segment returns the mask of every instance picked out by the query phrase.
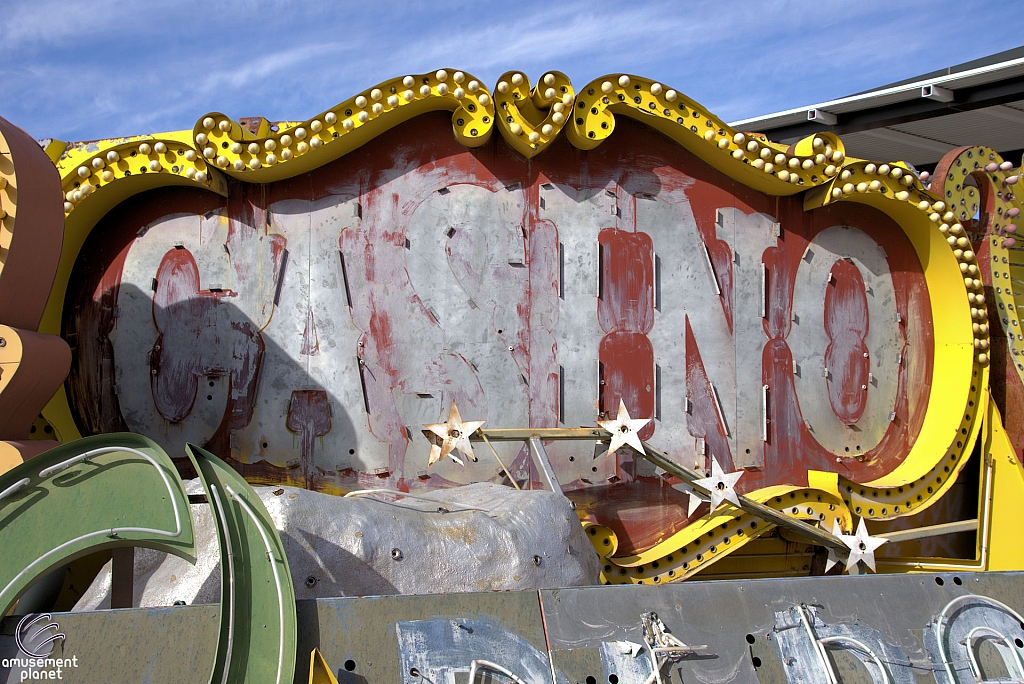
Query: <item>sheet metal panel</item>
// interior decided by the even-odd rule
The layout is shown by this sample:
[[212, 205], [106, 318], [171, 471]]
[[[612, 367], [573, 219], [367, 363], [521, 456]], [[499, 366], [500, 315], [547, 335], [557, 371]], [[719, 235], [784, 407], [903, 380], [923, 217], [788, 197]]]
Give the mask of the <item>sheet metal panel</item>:
[[[862, 482], [890, 472], [906, 454], [921, 425], [931, 368], [930, 317], [921, 266], [905, 235], [887, 217], [867, 207], [845, 204], [804, 213], [800, 198], [768, 198], [724, 177], [681, 148], [665, 146], [655, 133], [629, 122], [600, 148], [584, 153], [562, 142], [528, 163], [497, 140], [469, 151], [444, 134], [445, 117], [429, 115], [307, 175], [264, 186], [233, 184], [226, 200], [174, 188], [135, 197], [103, 218], [84, 247], [65, 312], [66, 336], [77, 352], [69, 387], [72, 408], [85, 433], [127, 428], [153, 436], [173, 455], [189, 440], [228, 460], [250, 481], [296, 485], [327, 492], [385, 486], [416, 491], [503, 477], [489, 456], [463, 467], [448, 460], [426, 469], [428, 446], [420, 434], [422, 423], [436, 422], [454, 399], [467, 419], [487, 420], [487, 427], [590, 426], [622, 398], [633, 416], [655, 419], [644, 429], [653, 444], [684, 465], [706, 470], [713, 456], [726, 468], [749, 467], [740, 485], [744, 492], [778, 483], [803, 484], [809, 469], [836, 470]], [[687, 522], [678, 515], [684, 496], [661, 488], [653, 470], [626, 453], [595, 460], [595, 444], [546, 444], [557, 479], [587, 513], [617, 529], [625, 553], [647, 547]], [[866, 285], [868, 321], [853, 321], [872, 357], [866, 403], [855, 424], [867, 437], [846, 437], [855, 409], [832, 409], [828, 378], [793, 375], [826, 351], [824, 277], [833, 262], [802, 266], [808, 245], [841, 231], [830, 253], [852, 259]], [[497, 445], [516, 479], [540, 484], [523, 446]], [[898, 328], [907, 348], [900, 360], [882, 351]], [[654, 502], [661, 514], [619, 514]], [[863, 368], [837, 385], [856, 387]]]
[[[306, 683], [309, 651], [318, 647], [340, 682], [464, 683], [473, 659], [491, 660], [530, 682], [642, 684], [653, 670], [641, 631], [641, 614], [655, 612], [675, 638], [698, 649], [662, 671], [663, 682], [718, 682], [769, 683], [826, 682], [828, 666], [840, 681], [884, 681], [862, 645], [878, 656], [891, 682], [949, 682], [942, 653], [958, 683], [974, 682], [964, 644], [971, 634], [992, 642], [996, 632], [1016, 651], [1024, 650], [1024, 626], [1016, 616], [1024, 609], [1024, 573], [967, 573], [932, 575], [881, 575], [682, 583], [677, 585], [597, 587], [491, 593], [298, 600], [299, 644], [295, 682]], [[78, 657], [71, 681], [205, 681], [212, 667], [217, 633], [217, 607], [209, 605], [52, 615], [67, 639], [55, 647], [54, 657]], [[976, 658], [984, 676], [1014, 675], [1012, 653], [974, 640]], [[0, 658], [17, 657], [14, 632], [21, 617], [7, 617], [0, 624]], [[0, 667], [0, 681], [20, 682], [20, 671]], [[509, 681], [503, 675], [491, 673], [492, 681]], [[814, 644], [824, 639], [824, 653]]]

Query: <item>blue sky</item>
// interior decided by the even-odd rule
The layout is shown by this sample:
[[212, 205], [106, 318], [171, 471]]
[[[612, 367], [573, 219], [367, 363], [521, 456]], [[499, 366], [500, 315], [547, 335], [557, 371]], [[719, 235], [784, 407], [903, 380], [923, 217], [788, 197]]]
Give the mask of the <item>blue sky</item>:
[[91, 0], [0, 0], [0, 114], [38, 138], [51, 137], [71, 141], [190, 128], [202, 114], [216, 109], [234, 117], [263, 115], [272, 120], [308, 118], [387, 78], [446, 67], [467, 70], [491, 88], [504, 70], [523, 69], [534, 82], [549, 68], [564, 71], [577, 87], [607, 73], [632, 73], [656, 79], [696, 99], [728, 122], [835, 98], [1024, 44], [1024, 14], [1018, 0], [887, 0], [794, 2], [769, 0], [683, 2], [578, 0], [501, 2], [445, 0], [429, 2], [295, 3], [278, 0]]

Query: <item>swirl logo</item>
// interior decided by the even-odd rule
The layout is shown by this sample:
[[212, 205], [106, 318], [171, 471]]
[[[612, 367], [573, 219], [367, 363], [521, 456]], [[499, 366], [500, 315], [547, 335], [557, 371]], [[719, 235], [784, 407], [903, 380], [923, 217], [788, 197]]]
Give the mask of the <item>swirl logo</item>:
[[[38, 658], [45, 658], [52, 652], [53, 647], [49, 645], [58, 640], [63, 643], [66, 635], [60, 632], [60, 627], [58, 623], [52, 621], [52, 616], [48, 614], [30, 615], [24, 617], [18, 624], [15, 634], [17, 646], [21, 652], [28, 656]], [[43, 625], [30, 634], [33, 626], [42, 621]]]

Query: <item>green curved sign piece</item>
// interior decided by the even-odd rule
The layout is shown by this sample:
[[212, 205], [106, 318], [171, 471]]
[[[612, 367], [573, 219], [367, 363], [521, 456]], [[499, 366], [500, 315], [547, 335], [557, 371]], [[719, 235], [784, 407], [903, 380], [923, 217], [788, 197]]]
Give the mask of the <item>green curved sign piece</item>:
[[186, 445], [186, 451], [199, 474], [213, 514], [220, 548], [221, 570], [221, 622], [217, 656], [211, 679], [213, 683], [282, 684], [293, 681], [297, 646], [297, 624], [294, 589], [282, 542], [274, 523], [258, 495], [240, 475], [217, 457], [194, 445]]
[[37, 578], [72, 560], [97, 551], [116, 547], [143, 546], [170, 553], [195, 563], [195, 540], [187, 495], [170, 457], [154, 442], [141, 435], [123, 433], [90, 436], [50, 450], [0, 475], [0, 613], [4, 616], [16, 600]]

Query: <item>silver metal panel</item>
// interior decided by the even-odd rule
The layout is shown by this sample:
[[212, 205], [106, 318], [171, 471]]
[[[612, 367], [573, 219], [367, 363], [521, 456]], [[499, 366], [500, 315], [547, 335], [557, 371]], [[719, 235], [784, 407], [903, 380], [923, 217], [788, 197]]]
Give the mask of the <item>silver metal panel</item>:
[[[894, 409], [898, 386], [900, 355], [905, 343], [896, 320], [895, 290], [884, 250], [864, 232], [848, 226], [835, 226], [819, 232], [807, 247], [797, 271], [793, 297], [793, 327], [787, 339], [795, 362], [794, 379], [802, 415], [815, 438], [822, 446], [838, 456], [851, 457], [868, 452], [880, 442], [890, 423], [889, 416]], [[869, 319], [866, 339], [873, 381], [869, 382], [867, 403], [859, 420], [852, 426], [842, 424], [831, 408], [825, 370], [825, 353], [830, 343], [825, 328], [825, 293], [831, 268], [839, 258], [848, 258], [858, 269], [865, 283]]]
[[[641, 614], [654, 611], [674, 636], [697, 650], [662, 672], [663, 682], [792, 684], [828, 681], [827, 670], [795, 611], [805, 610], [817, 641], [851, 637], [878, 655], [892, 683], [950, 683], [936, 639], [951, 647], [946, 653], [958, 683], [973, 682], [962, 640], [986, 634], [978, 628], [996, 630], [1017, 652], [1024, 651], [1024, 628], [1017, 616], [1024, 608], [1024, 573], [870, 575], [576, 588], [529, 591], [298, 600], [299, 641], [295, 682], [306, 682], [310, 650], [318, 647], [341, 683], [441, 682], [463, 684], [472, 659], [491, 660], [531, 682], [643, 684], [651, 670], [641, 628]], [[212, 666], [218, 614], [214, 606], [183, 607], [54, 614], [66, 638], [53, 657], [77, 657], [76, 681], [145, 681], [154, 683], [206, 680]], [[837, 681], [880, 681], [868, 655], [850, 640], [822, 644]], [[0, 620], [0, 659], [18, 657], [14, 635], [20, 616]], [[995, 676], [1013, 654], [979, 647], [977, 656], [984, 675]], [[0, 665], [0, 682], [22, 681], [20, 669]], [[494, 682], [508, 679], [491, 673]]]
[[[881, 575], [682, 583], [657, 587], [640, 585], [541, 591], [545, 620], [554, 666], [572, 681], [618, 682], [622, 684], [643, 684], [649, 668], [639, 661], [650, 658], [644, 650], [631, 657], [620, 644], [643, 644], [640, 615], [653, 610], [678, 639], [691, 646], [707, 646], [661, 672], [665, 682], [774, 682], [794, 684], [829, 681], [807, 638], [791, 628], [790, 611], [802, 605], [814, 615], [814, 626], [818, 639], [838, 636], [853, 637], [881, 656], [891, 682], [940, 681], [932, 673], [943, 668], [925, 630], [952, 598], [970, 593], [996, 598], [1018, 613], [1024, 606], [1024, 577], [1019, 573], [971, 573], [960, 575]], [[875, 666], [863, 663], [867, 656], [849, 642], [825, 644], [838, 681], [868, 681]], [[954, 627], [947, 639], [961, 639], [964, 626], [997, 624], [1013, 644], [1024, 636], [1024, 625], [1014, 624], [1007, 613], [967, 614], [960, 628]], [[593, 650], [594, 658], [582, 657]]]
[[[656, 309], [654, 327], [648, 335], [654, 348], [656, 361], [661, 371], [661, 416], [650, 442], [682, 465], [704, 469], [707, 465], [706, 455], [722, 458], [721, 454], [701, 454], [697, 443], [701, 434], [691, 424], [693, 416], [687, 411], [686, 348], [685, 330], [688, 319], [709, 379], [724, 402], [722, 407], [726, 424], [735, 428], [735, 346], [713, 273], [709, 269], [702, 239], [683, 187], [666, 186], [656, 201], [637, 201], [637, 225], [651, 236], [659, 261], [660, 310]], [[720, 229], [718, 238], [726, 238]], [[735, 436], [735, 430], [728, 430], [728, 434]]]
[[[616, 226], [614, 187], [578, 189], [553, 183], [550, 188], [540, 188], [544, 206], [539, 212], [541, 217], [555, 223], [561, 246], [561, 296], [558, 319], [553, 331], [557, 344], [557, 362], [560, 368], [561, 395], [565, 400], [560, 406], [561, 422], [565, 427], [590, 427], [595, 425], [600, 409], [598, 404], [599, 390], [598, 349], [604, 333], [599, 324], [597, 314], [600, 277], [597, 245], [600, 230]], [[558, 465], [561, 482], [565, 485], [585, 479], [598, 485], [616, 474], [614, 458], [596, 458], [594, 445], [590, 443], [555, 442], [547, 446], [549, 455]]]
[[764, 279], [763, 255], [767, 249], [777, 246], [778, 240], [773, 234], [774, 219], [764, 214], [748, 215], [737, 209], [729, 207], [718, 210], [720, 218], [719, 238], [728, 242], [733, 252], [733, 333], [735, 392], [727, 404], [734, 418], [735, 429], [730, 431], [730, 445], [733, 451], [733, 465], [737, 468], [761, 468], [765, 466], [763, 431], [763, 404], [762, 353], [768, 338], [765, 333], [764, 319], [767, 303], [764, 288], [768, 283]]

